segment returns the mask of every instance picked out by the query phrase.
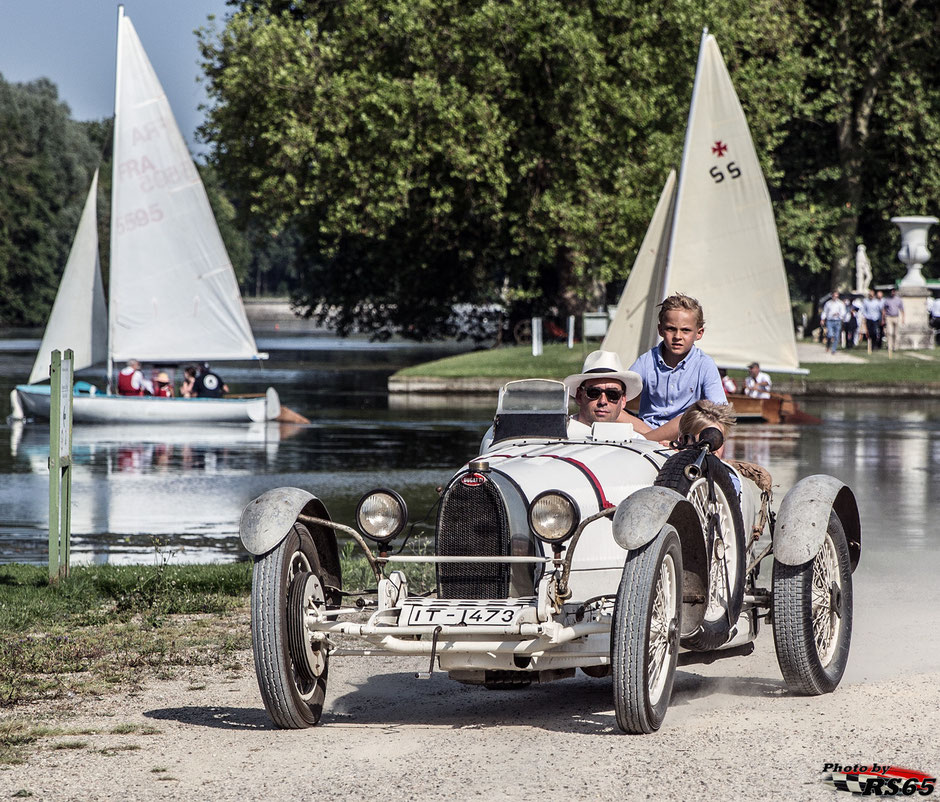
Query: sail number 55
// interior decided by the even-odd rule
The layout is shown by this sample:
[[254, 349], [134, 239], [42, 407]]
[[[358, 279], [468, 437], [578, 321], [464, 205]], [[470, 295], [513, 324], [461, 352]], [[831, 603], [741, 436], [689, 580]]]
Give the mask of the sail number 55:
[[119, 235], [131, 232], [136, 229], [142, 228], [152, 223], [158, 222], [164, 218], [164, 214], [158, 203], [152, 203], [146, 208], [139, 208], [125, 213], [119, 216], [116, 221], [116, 230]]
[[[717, 184], [724, 181], [726, 177], [725, 174], [717, 164], [709, 170], [709, 173]], [[732, 180], [741, 177], [741, 171], [735, 162], [729, 162], [726, 167], [728, 175]]]

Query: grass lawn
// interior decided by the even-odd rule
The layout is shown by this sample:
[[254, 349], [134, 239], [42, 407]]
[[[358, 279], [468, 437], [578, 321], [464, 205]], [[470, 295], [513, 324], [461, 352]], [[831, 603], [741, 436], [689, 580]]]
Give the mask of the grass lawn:
[[[230, 665], [234, 651], [251, 646], [247, 618], [252, 578], [251, 562], [225, 564], [96, 566], [75, 566], [66, 579], [50, 584], [45, 566], [14, 564], [0, 565], [0, 709], [41, 698], [57, 698], [69, 693], [99, 692], [112, 685], [135, 681], [142, 670], [165, 675], [188, 665]], [[354, 592], [375, 587], [375, 581], [362, 555], [345, 543], [340, 556], [345, 589]], [[420, 593], [434, 586], [434, 568], [429, 564], [408, 565], [405, 570], [410, 586]]]
[[[579, 344], [570, 350], [563, 344], [549, 344], [544, 347], [542, 357], [532, 357], [530, 346], [509, 346], [461, 354], [406, 368], [396, 372], [395, 377], [475, 378], [495, 378], [508, 380], [535, 377], [562, 379], [566, 376], [580, 371], [585, 354], [594, 348], [585, 348]], [[823, 362], [803, 364], [810, 372], [805, 378], [808, 383], [855, 382], [893, 384], [901, 382], [933, 383], [940, 382], [940, 348], [932, 351], [911, 351], [899, 352], [890, 360], [885, 352], [876, 352], [870, 355], [862, 349], [851, 352], [865, 361], [857, 364]], [[793, 378], [785, 374], [770, 374], [774, 380], [784, 382]], [[730, 370], [731, 377], [742, 378], [746, 371]]]

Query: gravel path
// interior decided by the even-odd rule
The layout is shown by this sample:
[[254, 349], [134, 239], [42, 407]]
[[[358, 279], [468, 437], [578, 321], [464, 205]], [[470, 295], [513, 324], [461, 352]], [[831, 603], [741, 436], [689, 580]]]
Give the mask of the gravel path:
[[[774, 658], [772, 635], [763, 632], [754, 655], [680, 669], [671, 707], [661, 732], [650, 736], [624, 736], [616, 729], [610, 682], [584, 676], [523, 690], [495, 692], [460, 685], [437, 673], [431, 680], [414, 680], [412, 672], [427, 667], [423, 658], [338, 659], [332, 664], [327, 708], [321, 726], [303, 731], [277, 731], [270, 726], [256, 689], [250, 653], [239, 655], [241, 670], [226, 675], [201, 669], [171, 680], [152, 680], [136, 693], [19, 708], [14, 716], [76, 730], [91, 728], [102, 734], [44, 737], [25, 763], [0, 770], [0, 798], [23, 796], [38, 800], [276, 800], [299, 799], [531, 800], [544, 793], [566, 800], [658, 799], [834, 800], [842, 797], [819, 781], [824, 763], [886, 762], [935, 773], [940, 767], [937, 733], [940, 687], [936, 649], [919, 661], [871, 659], [891, 638], [855, 645], [846, 680], [834, 694], [811, 699], [786, 694]], [[157, 732], [112, 733], [131, 724]]]

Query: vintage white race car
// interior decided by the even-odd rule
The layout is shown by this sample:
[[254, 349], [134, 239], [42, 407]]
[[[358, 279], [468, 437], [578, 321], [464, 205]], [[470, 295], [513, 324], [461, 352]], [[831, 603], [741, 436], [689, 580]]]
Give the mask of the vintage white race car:
[[[762, 619], [772, 622], [779, 665], [788, 686], [796, 693], [821, 694], [835, 689], [847, 664], [852, 622], [852, 574], [861, 553], [861, 526], [852, 489], [828, 475], [807, 476], [789, 491], [775, 515], [771, 508], [769, 475], [756, 465], [724, 462], [710, 452], [720, 447], [720, 431], [706, 429], [697, 442], [677, 451], [637, 436], [629, 424], [599, 423], [589, 427], [569, 422], [567, 390], [560, 381], [528, 380], [508, 383], [501, 391], [496, 416], [479, 455], [458, 470], [441, 491], [433, 556], [389, 554], [408, 519], [405, 503], [396, 492], [382, 488], [364, 496], [357, 509], [357, 529], [332, 521], [321, 498], [294, 487], [267, 492], [247, 505], [239, 525], [242, 542], [255, 559], [252, 594], [252, 639], [257, 677], [265, 707], [278, 727], [297, 728], [316, 724], [321, 715], [331, 658], [354, 654], [424, 655], [454, 680], [506, 689], [573, 676], [577, 667], [593, 678], [611, 675], [618, 726], [628, 733], [648, 733], [660, 728], [670, 700], [676, 666], [751, 652]], [[351, 603], [343, 591], [336, 532], [352, 537], [363, 549], [375, 575], [375, 595]], [[436, 563], [437, 592], [413, 596], [398, 565], [407, 561]], [[770, 587], [757, 584], [761, 560], [774, 555]], [[342, 645], [340, 635], [353, 635], [370, 643], [366, 650]]]

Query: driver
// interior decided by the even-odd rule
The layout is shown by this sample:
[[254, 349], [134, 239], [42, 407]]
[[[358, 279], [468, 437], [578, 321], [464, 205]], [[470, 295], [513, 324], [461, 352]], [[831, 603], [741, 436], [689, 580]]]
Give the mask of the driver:
[[[626, 402], [639, 395], [642, 390], [642, 378], [636, 373], [624, 370], [617, 352], [598, 350], [587, 355], [581, 373], [568, 376], [563, 380], [570, 397], [577, 402], [580, 411], [570, 419], [574, 423], [589, 427], [595, 422], [624, 422], [633, 424], [635, 431], [644, 435], [651, 431], [651, 427], [625, 409]], [[569, 434], [577, 427], [569, 427]]]

